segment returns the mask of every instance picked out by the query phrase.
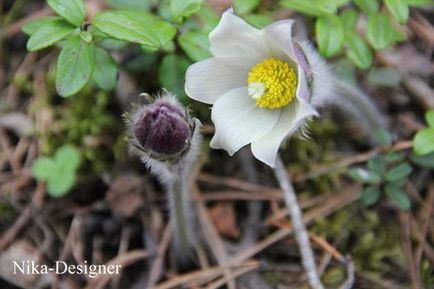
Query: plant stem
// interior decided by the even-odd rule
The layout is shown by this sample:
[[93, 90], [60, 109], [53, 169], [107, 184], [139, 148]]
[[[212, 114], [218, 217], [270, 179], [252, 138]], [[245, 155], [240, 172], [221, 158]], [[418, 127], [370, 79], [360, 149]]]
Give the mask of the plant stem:
[[170, 193], [172, 198], [173, 196], [174, 215], [170, 217], [172, 217], [174, 226], [175, 226], [174, 231], [177, 232], [176, 237], [182, 250], [186, 250], [188, 247], [187, 226], [186, 222], [188, 222], [185, 215], [185, 206], [184, 202], [187, 201], [183, 195], [184, 193], [182, 190], [184, 186], [182, 186], [182, 181], [178, 176], [173, 180], [172, 184], [172, 188]]
[[305, 270], [309, 284], [312, 289], [325, 289], [321, 282], [318, 275], [312, 249], [310, 243], [308, 234], [302, 219], [302, 213], [297, 201], [296, 195], [286, 170], [279, 155], [277, 155], [276, 164], [274, 171], [276, 177], [283, 192], [286, 205], [288, 208], [294, 230], [295, 235], [301, 254], [303, 266]]

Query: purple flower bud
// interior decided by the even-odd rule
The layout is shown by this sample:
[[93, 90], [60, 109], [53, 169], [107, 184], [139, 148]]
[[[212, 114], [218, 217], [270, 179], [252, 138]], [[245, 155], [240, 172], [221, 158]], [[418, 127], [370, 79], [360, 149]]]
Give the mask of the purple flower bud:
[[185, 110], [182, 106], [178, 107], [175, 103], [167, 101], [163, 99], [159, 99], [143, 108], [132, 126], [134, 136], [143, 149], [151, 153], [160, 155], [169, 156], [175, 155], [183, 152], [188, 146], [192, 133], [187, 118]]

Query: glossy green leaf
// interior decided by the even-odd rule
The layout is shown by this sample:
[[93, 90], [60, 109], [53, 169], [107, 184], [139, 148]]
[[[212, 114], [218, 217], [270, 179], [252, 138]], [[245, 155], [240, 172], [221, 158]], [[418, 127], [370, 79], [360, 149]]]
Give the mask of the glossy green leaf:
[[352, 169], [348, 170], [347, 174], [353, 179], [365, 184], [376, 184], [380, 183], [381, 179], [381, 177], [375, 173], [361, 168], [354, 168], [356, 169]]
[[64, 145], [56, 151], [54, 158], [57, 167], [61, 167], [64, 171], [74, 171], [79, 167], [81, 159], [80, 158], [80, 153], [77, 148], [74, 147], [70, 145]]
[[80, 35], [80, 38], [84, 41], [89, 44], [90, 43], [92, 42], [93, 38], [92, 34], [88, 31], [81, 31], [79, 35]]
[[191, 64], [186, 58], [172, 54], [171, 54], [164, 57], [160, 65], [159, 74], [160, 83], [166, 88], [170, 91], [174, 92], [179, 96], [185, 95], [184, 88], [184, 78], [187, 67]]
[[152, 0], [107, 0], [107, 3], [111, 5], [113, 8], [121, 9], [138, 10], [144, 12], [149, 12], [151, 9], [154, 1]]
[[63, 20], [64, 19], [56, 19], [51, 21], [40, 27], [32, 34], [27, 43], [27, 49], [30, 51], [36, 51], [50, 46], [63, 39], [75, 30], [76, 28]]
[[395, 163], [402, 162], [406, 157], [406, 153], [402, 151], [391, 151], [387, 153], [385, 157], [386, 161], [387, 162], [392, 164]]
[[392, 202], [393, 203], [399, 208], [405, 210], [409, 210], [411, 207], [411, 202], [409, 198], [406, 194], [405, 192], [391, 184], [390, 184], [386, 186], [385, 190], [386, 194]]
[[428, 129], [423, 129], [418, 132], [414, 138], [413, 143], [414, 141], [414, 146], [413, 148], [415, 153], [419, 155], [425, 155], [434, 152], [434, 128], [426, 128]]
[[46, 17], [40, 18], [33, 20], [30, 21], [24, 24], [21, 28], [21, 29], [25, 34], [29, 35], [33, 34], [41, 27], [54, 21], [62, 19], [61, 17], [53, 16], [48, 16]]
[[256, 9], [259, 4], [260, 4], [261, 0], [234, 0], [233, 3], [235, 12], [239, 14], [246, 14], [251, 12]]
[[406, 23], [409, 15], [409, 9], [408, 5], [405, 0], [384, 0], [386, 6], [391, 13], [396, 19], [399, 23], [404, 24]]
[[343, 26], [345, 30], [352, 30], [356, 28], [359, 16], [359, 13], [356, 11], [352, 9], [347, 9], [341, 14], [340, 19], [341, 17], [342, 26]]
[[389, 146], [392, 144], [393, 138], [391, 134], [391, 133], [384, 129], [375, 129], [374, 131], [374, 135], [379, 144], [383, 146]]
[[340, 52], [343, 46], [344, 40], [344, 30], [340, 19], [337, 15], [332, 15], [324, 14], [319, 17], [316, 22], [316, 33], [320, 52], [322, 56], [329, 57], [334, 56]]
[[425, 168], [428, 168], [433, 169], [434, 167], [434, 152], [429, 154], [421, 156], [416, 155], [412, 155], [411, 157], [411, 161], [418, 166]]
[[380, 190], [376, 187], [371, 186], [369, 187], [368, 187], [362, 191], [360, 199], [360, 202], [363, 207], [367, 207], [372, 205], [376, 203], [379, 199], [381, 195]]
[[369, 71], [367, 78], [368, 82], [371, 84], [382, 87], [393, 87], [398, 86], [402, 78], [400, 71], [398, 69], [390, 68], [377, 68]]
[[383, 177], [386, 175], [387, 171], [387, 165], [385, 159], [380, 155], [376, 155], [378, 156], [375, 156], [368, 161], [368, 167], [370, 171], [375, 173], [380, 176]]
[[83, 0], [47, 0], [48, 5], [59, 15], [75, 26], [80, 26], [84, 20], [85, 14], [85, 8]]
[[250, 24], [260, 29], [261, 29], [268, 25], [272, 23], [273, 21], [274, 20], [269, 17], [261, 14], [251, 14], [244, 16], [244, 20]]
[[411, 6], [430, 6], [434, 7], [434, 4], [432, 0], [405, 0], [406, 3]]
[[96, 26], [98, 29], [112, 37], [123, 41], [145, 45], [156, 48], [161, 48], [175, 36], [176, 32], [176, 28], [168, 22], [164, 21], [153, 15], [144, 12], [136, 11], [117, 10], [115, 11], [103, 11], [98, 13], [92, 20], [92, 24]]
[[345, 44], [347, 47], [346, 54], [347, 58], [351, 60], [354, 64], [360, 68], [365, 69], [369, 68], [371, 66], [373, 59], [372, 51], [360, 35], [353, 31], [346, 31], [345, 36]]
[[282, 6], [293, 10], [307, 15], [318, 16], [323, 13], [323, 10], [319, 7], [315, 1], [297, 0], [284, 0], [280, 2]]
[[185, 18], [187, 18], [193, 14], [199, 11], [204, 0], [171, 0], [170, 5], [170, 10], [172, 15], [175, 20], [175, 21], [180, 22]]
[[113, 89], [116, 87], [117, 79], [118, 68], [116, 63], [110, 54], [105, 50], [101, 48], [96, 48], [95, 53], [96, 61], [95, 68], [93, 72], [92, 78], [101, 89], [108, 91]]
[[208, 35], [204, 33], [190, 31], [185, 33], [178, 37], [179, 44], [189, 57], [195, 61], [199, 61], [211, 57], [211, 53], [209, 51], [210, 44], [208, 39]]
[[89, 44], [81, 40], [81, 37], [74, 37], [68, 41], [66, 45], [62, 49], [57, 62], [56, 73], [56, 89], [59, 95], [66, 97], [73, 95], [82, 89], [88, 82], [92, 74], [95, 64], [95, 47], [93, 43]]
[[36, 179], [41, 180], [46, 180], [56, 171], [56, 167], [54, 162], [52, 158], [46, 157], [39, 157], [39, 158], [35, 160], [32, 166], [32, 174]]
[[74, 185], [76, 181], [76, 178], [75, 173], [58, 171], [53, 177], [48, 180], [47, 185], [47, 190], [49, 195], [53, 197], [58, 198], [64, 196]]
[[431, 110], [425, 113], [425, 118], [427, 123], [429, 127], [434, 128], [434, 110]]
[[371, 13], [376, 12], [379, 10], [379, 5], [378, 0], [354, 0], [354, 2], [363, 12], [367, 14]]
[[396, 37], [396, 33], [394, 29], [391, 24], [390, 20], [384, 13], [379, 12], [369, 14], [368, 21], [367, 32], [367, 36], [371, 44], [375, 50], [381, 50], [388, 47], [395, 41]]
[[391, 169], [386, 175], [386, 180], [391, 182], [399, 180], [404, 179], [409, 175], [410, 175], [413, 170], [411, 166], [407, 163], [403, 163]]

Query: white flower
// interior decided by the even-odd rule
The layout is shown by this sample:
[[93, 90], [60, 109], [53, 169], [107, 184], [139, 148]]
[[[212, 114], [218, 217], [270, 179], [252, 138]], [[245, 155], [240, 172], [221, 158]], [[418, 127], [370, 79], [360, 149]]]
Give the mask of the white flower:
[[327, 96], [331, 93], [331, 82], [326, 79], [330, 73], [327, 66], [307, 42], [297, 42], [292, 37], [293, 20], [283, 20], [267, 26], [261, 30], [255, 28], [228, 10], [223, 14], [220, 22], [209, 36], [213, 57], [192, 65], [187, 69], [185, 91], [190, 98], [212, 105], [212, 118], [216, 131], [211, 141], [211, 148], [224, 149], [231, 155], [247, 144], [251, 144], [251, 150], [256, 158], [273, 167], [281, 142], [300, 128], [308, 118], [319, 115], [315, 108]]

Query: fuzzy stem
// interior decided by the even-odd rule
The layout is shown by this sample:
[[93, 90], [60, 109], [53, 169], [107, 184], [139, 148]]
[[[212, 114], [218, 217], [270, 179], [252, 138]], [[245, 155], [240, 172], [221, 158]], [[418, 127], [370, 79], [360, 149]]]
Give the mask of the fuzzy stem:
[[296, 195], [286, 170], [279, 155], [277, 155], [276, 164], [274, 171], [276, 177], [283, 192], [286, 205], [288, 208], [294, 230], [294, 233], [301, 253], [302, 261], [307, 277], [309, 285], [313, 289], [325, 289], [321, 282], [318, 275], [312, 249], [310, 243], [308, 234], [302, 219], [302, 213], [297, 201]]
[[173, 203], [174, 209], [172, 213], [174, 214], [171, 217], [175, 226], [174, 231], [177, 232], [177, 237], [182, 250], [186, 250], [188, 248], [187, 223], [188, 221], [185, 215], [185, 211], [186, 211], [184, 202], [186, 202], [183, 190], [182, 179], [177, 176], [172, 183], [172, 189], [170, 194], [174, 198]]

